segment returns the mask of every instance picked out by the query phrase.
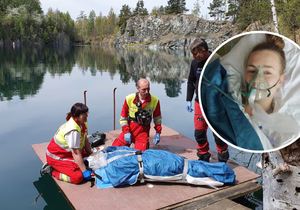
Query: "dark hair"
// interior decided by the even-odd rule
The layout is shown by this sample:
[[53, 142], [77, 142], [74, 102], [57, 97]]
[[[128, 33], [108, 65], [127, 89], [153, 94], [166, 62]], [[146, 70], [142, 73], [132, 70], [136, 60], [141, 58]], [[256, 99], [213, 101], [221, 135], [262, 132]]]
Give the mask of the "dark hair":
[[269, 34], [266, 34], [267, 41], [262, 43], [257, 44], [251, 51], [248, 56], [245, 64], [247, 64], [248, 61], [250, 57], [254, 52], [266, 50], [272, 51], [277, 52], [280, 58], [281, 68], [281, 74], [283, 73], [286, 66], [286, 59], [285, 54], [283, 50], [285, 44], [282, 38], [281, 37]]
[[74, 117], [75, 118], [82, 114], [87, 113], [89, 110], [89, 108], [85, 105], [82, 103], [75, 103], [72, 107], [70, 112], [68, 113], [67, 114], [66, 120], [68, 121], [71, 117]]
[[191, 52], [195, 50], [196, 48], [199, 52], [204, 48], [207, 52], [208, 50], [208, 46], [206, 42], [203, 38], [196, 38], [192, 44], [191, 44], [189, 49], [190, 49]]

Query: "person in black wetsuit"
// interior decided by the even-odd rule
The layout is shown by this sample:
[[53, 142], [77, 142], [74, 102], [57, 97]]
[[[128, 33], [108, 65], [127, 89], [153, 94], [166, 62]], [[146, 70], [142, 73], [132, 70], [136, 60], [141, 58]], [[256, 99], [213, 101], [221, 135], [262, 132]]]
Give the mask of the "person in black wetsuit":
[[[186, 108], [188, 112], [193, 112], [192, 105], [192, 100], [195, 92], [196, 93], [195, 102], [194, 122], [195, 130], [195, 139], [198, 143], [197, 148], [197, 155], [200, 161], [201, 160], [209, 162], [211, 154], [208, 152], [209, 148], [209, 143], [207, 140], [207, 130], [208, 126], [202, 114], [199, 103], [198, 91], [199, 79], [203, 68], [207, 60], [212, 53], [208, 50], [208, 46], [205, 40], [201, 38], [197, 38], [190, 46], [190, 50], [193, 55], [193, 60], [191, 64], [190, 71], [187, 84], [187, 95], [186, 99], [187, 103]], [[228, 145], [225, 143], [213, 133], [215, 139], [216, 147], [218, 151], [218, 160], [221, 162], [227, 162], [229, 156], [228, 149]]]

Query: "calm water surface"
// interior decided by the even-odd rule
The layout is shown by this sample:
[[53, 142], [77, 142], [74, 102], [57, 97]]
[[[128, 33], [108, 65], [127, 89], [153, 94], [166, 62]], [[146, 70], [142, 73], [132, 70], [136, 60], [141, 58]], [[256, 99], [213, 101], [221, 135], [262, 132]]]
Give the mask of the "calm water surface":
[[[194, 140], [193, 114], [187, 112], [185, 108], [186, 86], [190, 63], [192, 58], [189, 52], [180, 51], [115, 50], [115, 49], [85, 46], [59, 47], [44, 47], [22, 46], [14, 49], [7, 47], [0, 47], [0, 111], [1, 119], [0, 140], [2, 145], [0, 149], [0, 178], [0, 203], [1, 209], [67, 209], [68, 205], [58, 191], [53, 180], [49, 177], [40, 175], [42, 163], [31, 148], [32, 144], [49, 142], [60, 125], [64, 123], [66, 114], [75, 102], [84, 102], [84, 91], [87, 91], [86, 96], [89, 113], [88, 121], [90, 133], [97, 131], [103, 132], [113, 130], [113, 89], [116, 88], [116, 130], [121, 128], [118, 122], [120, 112], [126, 95], [136, 91], [135, 84], [139, 78], [145, 77], [151, 81], [151, 93], [157, 96], [160, 100], [163, 119], [163, 124]], [[230, 147], [230, 158], [236, 162], [259, 174], [263, 173], [255, 165], [260, 159], [260, 154], [247, 153]], [[262, 209], [262, 190], [239, 200], [239, 202], [253, 209]], [[208, 134], [211, 149], [216, 150], [211, 133]], [[37, 197], [42, 191], [44, 196]], [[259, 178], [259, 184], [263, 180]]]

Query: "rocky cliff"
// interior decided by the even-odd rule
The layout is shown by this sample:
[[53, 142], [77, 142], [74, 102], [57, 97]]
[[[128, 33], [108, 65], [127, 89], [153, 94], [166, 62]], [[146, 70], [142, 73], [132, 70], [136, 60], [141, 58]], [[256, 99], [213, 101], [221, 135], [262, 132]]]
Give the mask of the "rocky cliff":
[[136, 16], [127, 20], [127, 25], [124, 33], [122, 35], [119, 30], [113, 45], [118, 48], [126, 46], [139, 46], [147, 48], [180, 49], [187, 49], [197, 36], [205, 38], [212, 51], [220, 44], [235, 34], [234, 26], [232, 22], [222, 21], [210, 21], [195, 17], [191, 15], [170, 15], [154, 16], [150, 15], [148, 16]]

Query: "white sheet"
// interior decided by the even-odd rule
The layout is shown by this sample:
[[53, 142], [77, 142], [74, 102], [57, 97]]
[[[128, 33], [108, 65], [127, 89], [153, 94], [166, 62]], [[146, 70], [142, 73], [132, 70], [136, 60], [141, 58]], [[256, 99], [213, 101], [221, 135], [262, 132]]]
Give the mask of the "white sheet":
[[[300, 132], [300, 62], [299, 58], [300, 52], [299, 46], [290, 40], [281, 36], [284, 40], [285, 44], [284, 50], [287, 62], [285, 72], [285, 78], [282, 85], [278, 90], [274, 97], [274, 102], [275, 106], [273, 111], [274, 112], [268, 115], [265, 111], [261, 110], [259, 105], [255, 105], [252, 118], [247, 114], [241, 105], [240, 108], [253, 126], [261, 140], [264, 150], [273, 151], [284, 147], [291, 143], [295, 140], [299, 138]], [[241, 103], [242, 102], [241, 93], [241, 85], [244, 84], [244, 74], [245, 70], [244, 63], [245, 58], [256, 44], [260, 43], [266, 40], [265, 33], [271, 33], [269, 32], [253, 32], [249, 33], [245, 33], [243, 38], [235, 45], [231, 51], [221, 58], [221, 63], [227, 71], [229, 88], [230, 92], [235, 99]], [[275, 140], [276, 146], [272, 146], [266, 136], [267, 135]], [[263, 126], [264, 134], [259, 128], [259, 126]]]

